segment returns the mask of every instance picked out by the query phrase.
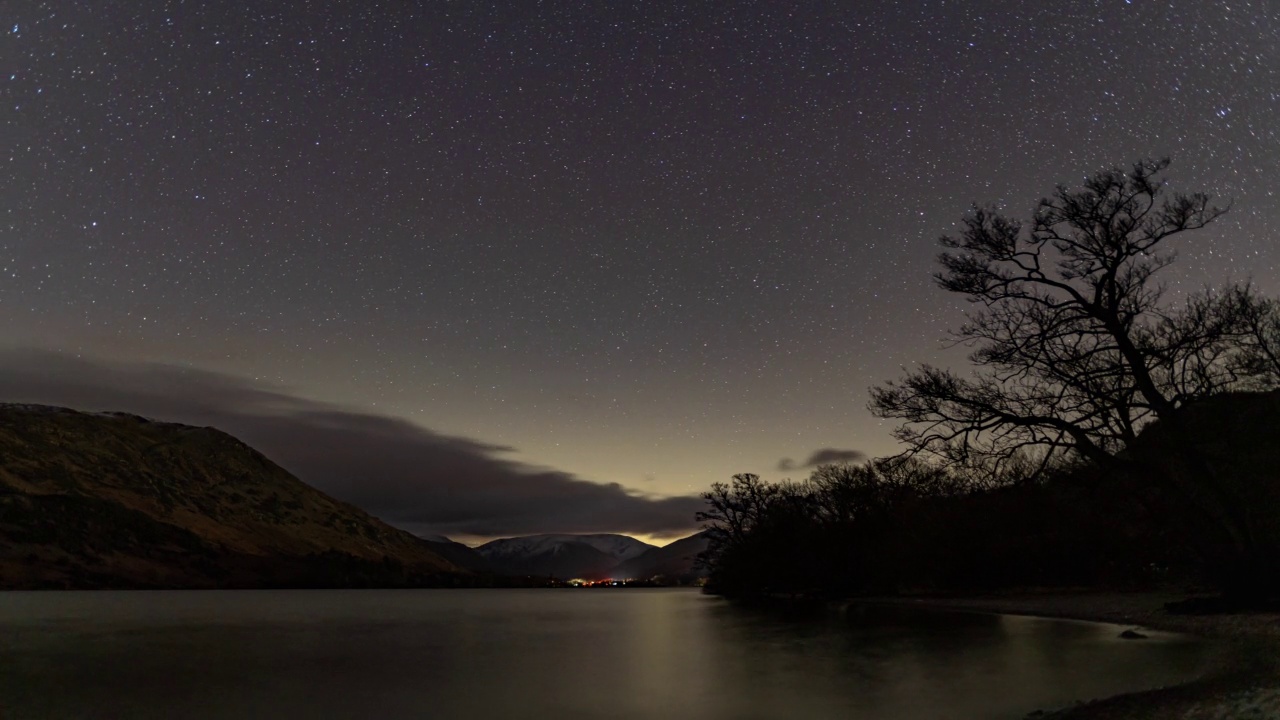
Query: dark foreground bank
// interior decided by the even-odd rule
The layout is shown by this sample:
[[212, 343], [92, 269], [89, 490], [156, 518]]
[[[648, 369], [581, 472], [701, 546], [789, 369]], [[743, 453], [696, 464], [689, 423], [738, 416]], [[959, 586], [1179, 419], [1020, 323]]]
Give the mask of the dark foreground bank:
[[1084, 593], [1080, 594], [1016, 595], [969, 598], [946, 598], [878, 599], [865, 602], [916, 607], [1085, 620], [1130, 626], [1140, 633], [1143, 628], [1192, 634], [1219, 642], [1221, 647], [1208, 672], [1194, 681], [1171, 687], [1098, 699], [1084, 699], [1074, 707], [1036, 712], [1027, 717], [1037, 720], [1134, 720], [1148, 718], [1176, 718], [1180, 720], [1274, 720], [1280, 717], [1280, 612], [1195, 613], [1171, 612], [1165, 605], [1186, 600], [1184, 595], [1152, 593]]

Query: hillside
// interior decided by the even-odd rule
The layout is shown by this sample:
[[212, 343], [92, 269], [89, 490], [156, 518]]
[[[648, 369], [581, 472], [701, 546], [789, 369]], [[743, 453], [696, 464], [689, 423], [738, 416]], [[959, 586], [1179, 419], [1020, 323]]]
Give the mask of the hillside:
[[429, 545], [431, 551], [456, 566], [474, 573], [483, 574], [494, 574], [494, 567], [486, 558], [474, 549], [443, 536], [422, 537]]
[[699, 533], [660, 547], [654, 547], [640, 555], [617, 565], [609, 572], [613, 578], [640, 579], [646, 580], [660, 577], [673, 582], [686, 582], [705, 575], [696, 564], [697, 556], [707, 549], [708, 542], [705, 533]]
[[432, 551], [430, 544], [311, 488], [239, 440], [218, 430], [159, 422], [124, 414], [93, 414], [45, 406], [0, 404], [0, 587], [176, 587], [381, 586], [454, 584], [464, 572]]
[[[1165, 421], [1156, 421], [1143, 430], [1132, 450], [1132, 457], [1153, 469], [1155, 475], [1174, 487], [1190, 488], [1190, 494], [1171, 495], [1160, 487], [1166, 513], [1182, 518], [1178, 533], [1186, 543], [1186, 553], [1199, 555], [1215, 582], [1234, 591], [1257, 592], [1253, 582], [1261, 585], [1265, 594], [1280, 595], [1280, 568], [1274, 559], [1280, 556], [1280, 440], [1280, 390], [1261, 393], [1225, 393], [1189, 403], [1178, 412], [1191, 446], [1198, 452], [1215, 479], [1212, 484], [1199, 483], [1179, 459], [1178, 440]], [[1221, 515], [1229, 516], [1251, 550], [1251, 558], [1240, 555], [1242, 548], [1222, 534]]]

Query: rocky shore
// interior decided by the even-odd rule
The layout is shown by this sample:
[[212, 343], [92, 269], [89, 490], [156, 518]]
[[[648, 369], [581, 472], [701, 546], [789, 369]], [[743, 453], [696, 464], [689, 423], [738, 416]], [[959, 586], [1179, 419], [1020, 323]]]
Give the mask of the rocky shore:
[[1182, 685], [1100, 699], [1084, 699], [1080, 704], [1067, 708], [1033, 713], [1027, 720], [1133, 720], [1153, 718], [1164, 720], [1280, 720], [1280, 612], [1176, 613], [1168, 611], [1165, 604], [1186, 600], [1186, 595], [1150, 593], [1056, 593], [964, 598], [895, 598], [876, 602], [942, 609], [1087, 620], [1129, 626], [1140, 633], [1143, 628], [1192, 634], [1221, 642], [1223, 650], [1214, 666], [1201, 678]]

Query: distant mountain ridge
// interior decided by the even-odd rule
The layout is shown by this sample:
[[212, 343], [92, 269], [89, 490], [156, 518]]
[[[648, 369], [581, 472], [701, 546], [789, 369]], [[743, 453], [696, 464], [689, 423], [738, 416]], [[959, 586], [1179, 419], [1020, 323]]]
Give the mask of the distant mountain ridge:
[[625, 535], [609, 534], [545, 534], [494, 540], [475, 549], [498, 572], [514, 575], [549, 576], [564, 579], [580, 578], [589, 579], [617, 578], [647, 579], [660, 575], [673, 579], [690, 579], [698, 575], [693, 566], [696, 555], [706, 548], [706, 541], [701, 533], [658, 548]]
[[545, 534], [494, 540], [475, 549], [488, 561], [496, 572], [509, 575], [546, 576], [560, 579], [605, 577], [610, 569], [625, 559], [636, 557], [654, 546], [624, 535], [606, 534], [577, 535], [565, 534]]
[[541, 534], [493, 540], [476, 548], [485, 557], [495, 558], [533, 555], [553, 550], [566, 543], [583, 543], [619, 561], [627, 560], [636, 557], [653, 548], [654, 546], [624, 535], [616, 534]]
[[0, 404], [0, 588], [413, 586], [455, 584], [465, 571], [432, 551], [432, 545], [310, 487], [243, 442], [216, 429], [161, 422], [123, 413], [87, 413], [49, 406]]

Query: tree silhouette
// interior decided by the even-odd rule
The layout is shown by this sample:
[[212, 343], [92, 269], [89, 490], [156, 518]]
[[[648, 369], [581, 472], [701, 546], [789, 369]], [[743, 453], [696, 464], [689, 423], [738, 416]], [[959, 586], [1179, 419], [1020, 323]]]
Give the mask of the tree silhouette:
[[[1224, 214], [1206, 195], [1169, 193], [1161, 176], [1169, 160], [1137, 162], [1129, 173], [1115, 168], [1093, 176], [1077, 191], [1060, 186], [1051, 198], [1043, 199], [1026, 225], [991, 208], [975, 207], [964, 219], [960, 235], [942, 237], [941, 271], [934, 277], [943, 289], [966, 296], [978, 308], [953, 335], [956, 342], [972, 349], [969, 359], [978, 369], [965, 375], [926, 365], [872, 391], [871, 410], [879, 416], [903, 421], [896, 433], [912, 453], [928, 453], [949, 462], [999, 472], [1031, 460], [1030, 474], [1069, 456], [1080, 456], [1116, 474], [1175, 486], [1226, 540], [1237, 558], [1247, 558], [1250, 572], [1274, 577], [1271, 539], [1258, 537], [1238, 499], [1219, 481], [1210, 462], [1196, 450], [1179, 410], [1190, 402], [1230, 390], [1275, 386], [1278, 328], [1274, 304], [1256, 297], [1249, 285], [1199, 293], [1177, 308], [1163, 302], [1166, 289], [1157, 276], [1176, 259], [1168, 246], [1173, 238], [1205, 227]], [[1128, 453], [1145, 426], [1160, 421], [1184, 471], [1156, 479]]]

